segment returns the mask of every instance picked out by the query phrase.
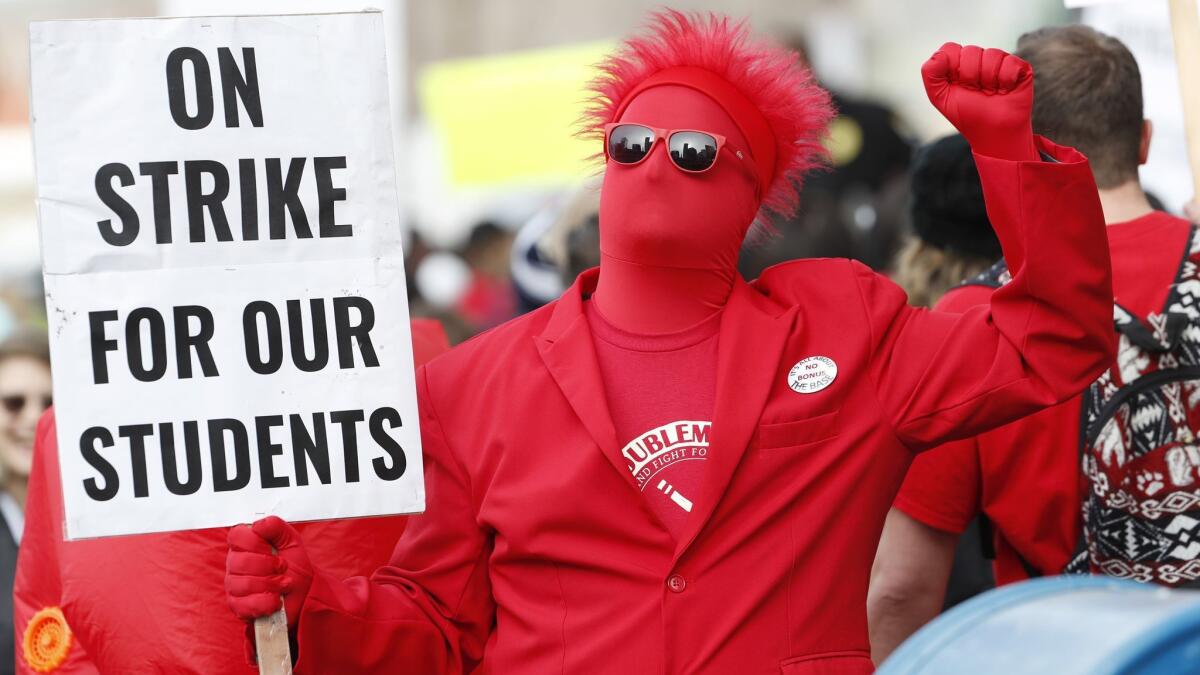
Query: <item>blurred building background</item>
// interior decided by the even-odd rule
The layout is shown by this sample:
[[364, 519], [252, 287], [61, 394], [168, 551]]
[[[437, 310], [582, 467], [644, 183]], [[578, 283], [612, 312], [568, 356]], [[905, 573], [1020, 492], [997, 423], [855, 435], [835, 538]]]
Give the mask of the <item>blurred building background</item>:
[[[600, 149], [570, 136], [580, 111], [590, 67], [662, 2], [619, 0], [597, 3], [537, 0], [375, 0], [368, 5], [383, 10], [388, 29], [394, 137], [410, 264], [410, 291], [414, 312], [440, 317], [457, 341], [556, 296], [575, 271], [595, 261], [595, 163], [587, 158]], [[766, 264], [797, 256], [850, 255], [884, 270], [905, 230], [906, 173], [911, 146], [950, 130], [925, 99], [918, 68], [930, 53], [947, 40], [1012, 49], [1019, 34], [1042, 25], [1087, 20], [1127, 41], [1144, 66], [1148, 114], [1157, 125], [1152, 162], [1144, 175], [1149, 187], [1174, 211], [1191, 195], [1165, 10], [1128, 2], [1085, 11], [1067, 9], [1061, 0], [910, 0], [901, 4], [884, 0], [679, 0], [671, 5], [681, 9], [710, 9], [748, 18], [755, 30], [801, 50], [821, 81], [835, 93], [843, 113], [829, 137], [836, 170], [814, 178], [805, 190], [801, 214], [774, 239], [750, 248], [743, 259], [743, 273], [753, 277]], [[20, 323], [43, 322], [28, 103], [27, 23], [32, 20], [123, 16], [257, 14], [358, 10], [365, 4], [336, 0], [0, 0], [0, 338]]]

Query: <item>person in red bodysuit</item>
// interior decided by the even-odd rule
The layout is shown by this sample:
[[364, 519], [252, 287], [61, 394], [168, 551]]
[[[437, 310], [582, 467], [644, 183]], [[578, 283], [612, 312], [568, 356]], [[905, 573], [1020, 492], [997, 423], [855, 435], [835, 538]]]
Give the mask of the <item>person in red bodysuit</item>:
[[1110, 272], [1096, 189], [1082, 155], [1032, 136], [1029, 66], [1000, 51], [946, 44], [922, 69], [931, 99], [973, 144], [991, 216], [1017, 275], [987, 306], [958, 316], [909, 308], [900, 288], [860, 264], [844, 260], [806, 260], [779, 265], [749, 284], [736, 273], [737, 253], [754, 220], [795, 207], [794, 179], [820, 159], [819, 141], [830, 117], [828, 99], [788, 52], [752, 41], [743, 26], [719, 16], [656, 14], [650, 35], [633, 39], [603, 66], [591, 128], [605, 133], [607, 162], [601, 198], [601, 266], [584, 273], [560, 299], [468, 342], [418, 371], [428, 511], [412, 520], [388, 564], [369, 576], [342, 580], [313, 564], [296, 530], [276, 517], [231, 529], [226, 590], [232, 611], [248, 621], [285, 605], [297, 650], [296, 672], [531, 673], [871, 673], [865, 607], [869, 569], [884, 517], [914, 452], [1015, 419], [1075, 394], [1111, 357]]
[[[243, 624], [225, 610], [220, 592], [224, 571], [227, 528], [221, 528], [64, 542], [63, 506], [53, 408], [39, 420], [24, 536], [19, 554], [14, 589], [14, 615], [17, 673], [59, 673], [72, 675], [153, 673], [250, 674], [258, 671], [247, 662]], [[385, 562], [394, 542], [405, 527], [406, 517], [379, 517], [312, 522], [299, 525], [314, 560], [332, 573], [347, 576], [368, 571]], [[419, 365], [450, 349], [444, 332], [437, 322], [427, 319], [412, 320], [414, 362]]]

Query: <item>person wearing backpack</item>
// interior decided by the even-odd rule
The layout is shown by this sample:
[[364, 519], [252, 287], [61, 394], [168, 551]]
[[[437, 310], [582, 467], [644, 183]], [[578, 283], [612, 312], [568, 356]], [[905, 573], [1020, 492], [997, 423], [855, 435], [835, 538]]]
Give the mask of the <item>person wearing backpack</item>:
[[[1086, 547], [1094, 548], [1093, 571], [1172, 584], [1200, 576], [1200, 564], [1187, 542], [1200, 536], [1200, 514], [1186, 515], [1200, 500], [1196, 484], [1174, 485], [1166, 463], [1174, 462], [1177, 480], [1189, 471], [1195, 479], [1200, 453], [1186, 437], [1200, 428], [1200, 414], [1193, 412], [1199, 376], [1180, 369], [1200, 332], [1190, 293], [1200, 257], [1184, 265], [1198, 241], [1189, 222], [1152, 208], [1138, 181], [1138, 166], [1146, 161], [1153, 127], [1143, 118], [1140, 74], [1135, 59], [1120, 41], [1083, 25], [1039, 29], [1020, 38], [1016, 54], [1030, 63], [1035, 72], [1034, 131], [1075, 146], [1089, 158], [1106, 220], [1112, 266], [1120, 345], [1115, 364], [1093, 385], [1089, 419], [1083, 417], [1086, 394], [990, 432], [937, 448], [915, 459], [887, 518], [872, 573], [868, 610], [873, 656], [877, 663], [939, 612], [958, 536], [978, 514], [990, 521], [992, 534], [984, 547], [994, 547], [996, 583], [1007, 584], [1034, 576], [1058, 574]], [[937, 309], [960, 312], [988, 302], [993, 289], [1009, 279], [1002, 261], [990, 272], [946, 294]], [[1155, 505], [1157, 520], [1144, 518], [1147, 504], [1178, 489], [1196, 498], [1175, 497], [1172, 506]], [[1141, 540], [1122, 539], [1130, 550], [1116, 551], [1116, 530], [1140, 532]], [[1158, 370], [1164, 372], [1115, 397], [1121, 385]], [[1081, 443], [1100, 435], [1084, 453], [1093, 477], [1081, 475]], [[1082, 539], [1086, 505], [1092, 536]], [[1142, 469], [1134, 458], [1144, 455], [1151, 464]], [[1154, 578], [1156, 569], [1167, 570], [1168, 579]], [[1085, 424], [1096, 429], [1089, 434], [1080, 431]]]

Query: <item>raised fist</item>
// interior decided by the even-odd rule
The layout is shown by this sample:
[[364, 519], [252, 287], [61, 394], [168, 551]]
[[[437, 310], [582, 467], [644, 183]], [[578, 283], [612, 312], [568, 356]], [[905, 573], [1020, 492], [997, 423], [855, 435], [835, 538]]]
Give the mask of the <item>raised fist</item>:
[[927, 60], [922, 68], [922, 75], [929, 100], [962, 134], [977, 153], [1002, 159], [1036, 161], [1039, 157], [1033, 136], [1031, 121], [1033, 97], [1033, 72], [1028, 62], [1000, 50], [946, 43]]
[[271, 614], [279, 608], [282, 594], [289, 627], [294, 627], [313, 578], [313, 569], [298, 533], [292, 526], [278, 517], [270, 516], [249, 525], [239, 525], [230, 529], [228, 537], [227, 570], [225, 581], [227, 601], [234, 614], [246, 621]]

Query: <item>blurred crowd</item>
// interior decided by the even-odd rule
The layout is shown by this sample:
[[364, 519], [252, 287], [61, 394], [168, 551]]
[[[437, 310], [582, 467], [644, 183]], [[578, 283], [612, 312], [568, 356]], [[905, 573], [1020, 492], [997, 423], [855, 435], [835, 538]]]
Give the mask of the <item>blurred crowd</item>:
[[[414, 316], [427, 316], [442, 321], [453, 344], [553, 300], [583, 271], [599, 263], [599, 177], [545, 198], [529, 219], [517, 223], [499, 219], [479, 221], [459, 246], [447, 249], [430, 248], [421, 238], [417, 226], [407, 248], [410, 304]], [[884, 103], [832, 92], [839, 114], [828, 135], [831, 166], [806, 178], [799, 211], [772, 232], [747, 242], [739, 266], [744, 277], [754, 279], [768, 266], [793, 259], [816, 257], [845, 257], [859, 260], [877, 270], [891, 270], [912, 229], [908, 205], [910, 171], [916, 141], [896, 112]], [[792, 47], [805, 56], [802, 40], [792, 39]], [[998, 247], [980, 255], [996, 258]], [[948, 270], [947, 280], [956, 272]]]

